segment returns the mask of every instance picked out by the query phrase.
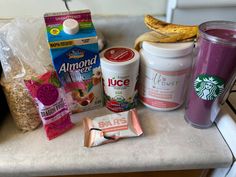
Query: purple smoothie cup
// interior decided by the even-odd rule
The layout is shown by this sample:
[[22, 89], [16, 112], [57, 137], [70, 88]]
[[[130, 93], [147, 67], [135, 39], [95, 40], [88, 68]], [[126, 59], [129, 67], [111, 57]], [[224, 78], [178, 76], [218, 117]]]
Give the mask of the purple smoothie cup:
[[199, 31], [197, 43], [196, 48], [196, 57], [194, 63], [192, 75], [186, 102], [185, 117], [186, 121], [195, 127], [200, 128], [207, 128], [211, 126], [215, 120], [220, 110], [220, 106], [225, 100], [229, 91], [235, 80], [236, 76], [236, 23], [227, 21], [211, 21], [203, 23], [199, 27]]

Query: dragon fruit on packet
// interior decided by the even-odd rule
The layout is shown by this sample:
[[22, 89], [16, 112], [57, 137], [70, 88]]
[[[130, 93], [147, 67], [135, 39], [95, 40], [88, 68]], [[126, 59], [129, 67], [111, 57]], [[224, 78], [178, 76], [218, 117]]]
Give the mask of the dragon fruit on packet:
[[36, 78], [34, 78], [30, 80], [25, 80], [25, 84], [34, 100], [38, 108], [40, 117], [41, 117], [47, 136], [49, 140], [53, 139], [65, 132], [73, 127], [74, 124], [71, 122], [69, 109], [65, 99], [65, 93], [63, 88], [62, 88], [60, 83], [56, 74], [56, 72], [52, 72], [50, 71]]

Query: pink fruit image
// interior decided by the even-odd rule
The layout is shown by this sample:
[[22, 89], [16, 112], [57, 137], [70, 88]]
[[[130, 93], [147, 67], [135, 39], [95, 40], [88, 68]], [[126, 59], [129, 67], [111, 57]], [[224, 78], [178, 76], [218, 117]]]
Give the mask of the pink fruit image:
[[37, 95], [38, 100], [43, 103], [43, 104], [47, 106], [51, 105], [57, 101], [59, 95], [58, 90], [56, 87], [51, 84], [44, 84], [42, 85], [38, 88]]

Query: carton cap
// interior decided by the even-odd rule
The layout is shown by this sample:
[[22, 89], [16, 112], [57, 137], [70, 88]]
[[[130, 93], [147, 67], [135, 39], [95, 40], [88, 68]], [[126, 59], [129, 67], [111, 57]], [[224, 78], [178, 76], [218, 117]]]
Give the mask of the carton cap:
[[74, 19], [66, 19], [63, 23], [63, 31], [67, 34], [71, 35], [76, 34], [79, 30], [79, 23]]

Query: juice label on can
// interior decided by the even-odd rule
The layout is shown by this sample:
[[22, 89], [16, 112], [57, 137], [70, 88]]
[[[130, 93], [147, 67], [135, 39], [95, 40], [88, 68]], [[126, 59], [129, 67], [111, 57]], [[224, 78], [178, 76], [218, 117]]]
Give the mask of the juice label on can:
[[105, 72], [103, 74], [103, 78], [105, 97], [105, 103], [107, 108], [115, 112], [119, 112], [128, 110], [135, 107], [137, 103], [138, 97], [137, 85], [138, 73], [134, 74], [126, 73], [121, 74]]
[[139, 89], [140, 98], [142, 102], [153, 107], [161, 109], [170, 108], [175, 108], [179, 106], [184, 102], [184, 98], [186, 90], [185, 82], [186, 84], [189, 78], [190, 68], [178, 71], [161, 71], [150, 68], [149, 67], [145, 68], [145, 73], [144, 71], [144, 67], [141, 66], [140, 83], [141, 83]]
[[96, 108], [102, 106], [102, 93], [101, 74], [99, 53], [96, 32], [92, 22], [90, 10], [86, 10], [82, 11], [76, 11], [53, 13], [44, 14], [47, 32], [47, 36], [54, 67], [65, 90], [67, 95], [67, 99], [72, 113], [76, 113]]

